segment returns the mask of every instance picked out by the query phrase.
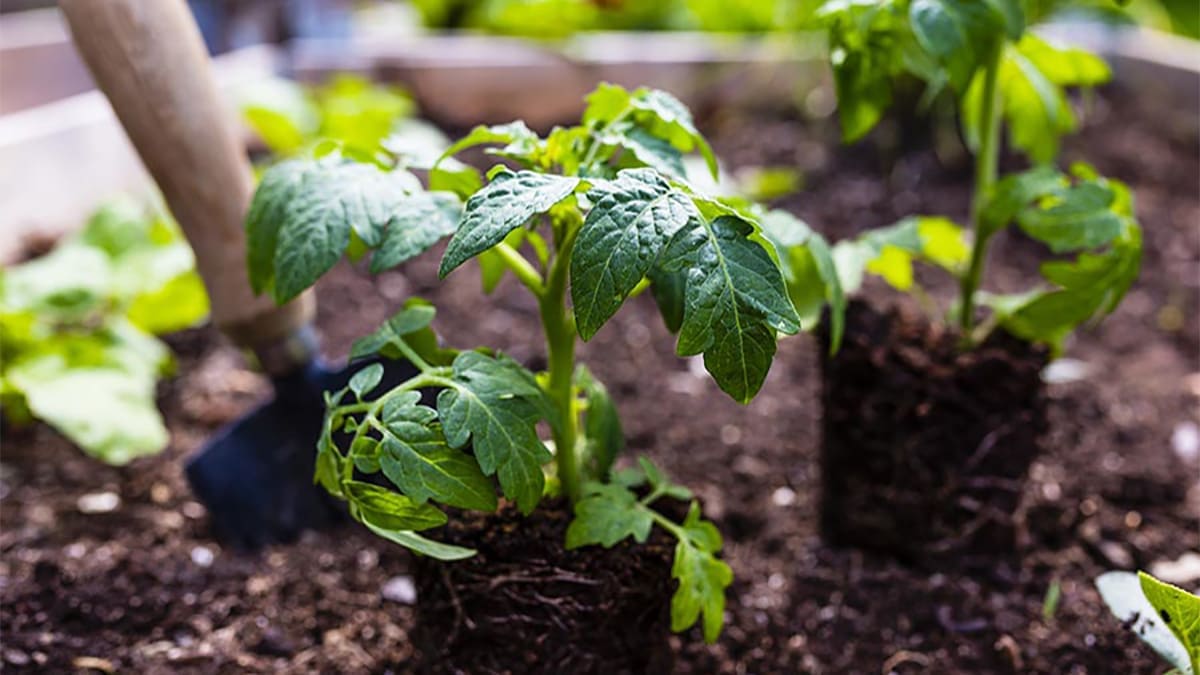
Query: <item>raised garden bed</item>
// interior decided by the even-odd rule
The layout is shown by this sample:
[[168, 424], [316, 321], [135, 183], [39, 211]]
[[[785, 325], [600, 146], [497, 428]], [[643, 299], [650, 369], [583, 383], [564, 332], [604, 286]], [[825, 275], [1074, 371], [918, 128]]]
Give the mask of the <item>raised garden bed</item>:
[[[650, 299], [639, 299], [584, 348], [585, 358], [618, 399], [632, 452], [648, 454], [681, 481], [694, 487], [727, 539], [725, 558], [735, 570], [725, 634], [710, 648], [693, 635], [672, 639], [677, 672], [1059, 672], [1160, 672], [1156, 657], [1111, 617], [1090, 584], [1099, 572], [1173, 559], [1200, 546], [1195, 517], [1200, 508], [1196, 461], [1177, 457], [1170, 440], [1178, 425], [1197, 421], [1198, 301], [1200, 138], [1195, 127], [1115, 86], [1097, 99], [1082, 133], [1067, 142], [1066, 160], [1085, 154], [1099, 169], [1131, 183], [1147, 237], [1142, 277], [1118, 312], [1095, 331], [1080, 333], [1069, 353], [1087, 365], [1084, 379], [1049, 385], [1048, 434], [1024, 495], [1026, 521], [1017, 559], [968, 568], [951, 561], [934, 569], [913, 568], [861, 551], [822, 544], [817, 515], [820, 412], [816, 342], [808, 337], [786, 339], [760, 397], [745, 410], [722, 395], [693, 364], [677, 360]], [[407, 672], [413, 665], [411, 559], [402, 550], [357, 528], [305, 536], [300, 544], [249, 557], [222, 550], [209, 539], [202, 510], [187, 494], [179, 461], [219, 424], [240, 414], [267, 391], [211, 330], [198, 330], [172, 338], [182, 356], [180, 374], [161, 391], [173, 442], [167, 454], [120, 469], [100, 468], [42, 426], [21, 433], [6, 429], [0, 507], [0, 599], [6, 668], [60, 671], [81, 666], [117, 670]], [[890, 223], [911, 212], [966, 214], [969, 169], [953, 160], [872, 145], [837, 149], [834, 125], [802, 125], [788, 113], [764, 108], [755, 112], [720, 110], [701, 122], [730, 165], [794, 166], [805, 171], [805, 189], [781, 204], [836, 238]], [[410, 293], [429, 297], [442, 307], [437, 327], [459, 344], [494, 344], [526, 364], [540, 361], [536, 308], [511, 280], [485, 300], [470, 272], [436, 283], [438, 250], [407, 268], [375, 279], [344, 265], [318, 286], [320, 326], [333, 356], [398, 308]], [[991, 271], [1001, 287], [1032, 275], [1031, 242], [1011, 236], [998, 241]], [[1062, 591], [1055, 611], [1042, 613], [1051, 587]], [[881, 163], [893, 167], [888, 182], [877, 180]], [[893, 296], [868, 290], [868, 298], [886, 303]]]

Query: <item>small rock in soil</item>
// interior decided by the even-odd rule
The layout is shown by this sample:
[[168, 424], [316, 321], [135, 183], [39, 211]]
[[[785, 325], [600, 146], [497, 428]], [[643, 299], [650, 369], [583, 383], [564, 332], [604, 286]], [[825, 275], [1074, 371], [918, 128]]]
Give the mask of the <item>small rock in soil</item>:
[[413, 580], [410, 576], [396, 576], [388, 580], [382, 588], [382, 595], [385, 599], [403, 604], [413, 604], [416, 599], [416, 592]]
[[212, 550], [205, 546], [196, 546], [191, 551], [190, 555], [193, 562], [200, 567], [208, 567], [212, 565], [215, 555]]
[[1172, 446], [1176, 454], [1183, 460], [1187, 462], [1194, 461], [1200, 454], [1200, 427], [1195, 422], [1185, 421], [1176, 425], [1173, 431], [1171, 439]]
[[1131, 569], [1135, 567], [1135, 562], [1131, 554], [1127, 551], [1125, 547], [1115, 542], [1109, 541], [1100, 541], [1097, 547], [1100, 553], [1112, 568], [1119, 569]]
[[121, 499], [116, 493], [109, 491], [97, 493], [91, 493], [80, 496], [77, 501], [77, 508], [81, 513], [92, 514], [107, 513], [113, 511], [119, 507], [121, 503]]
[[1149, 568], [1150, 574], [1166, 582], [1185, 587], [1200, 582], [1200, 553], [1189, 551], [1176, 560], [1161, 560], [1151, 563]]

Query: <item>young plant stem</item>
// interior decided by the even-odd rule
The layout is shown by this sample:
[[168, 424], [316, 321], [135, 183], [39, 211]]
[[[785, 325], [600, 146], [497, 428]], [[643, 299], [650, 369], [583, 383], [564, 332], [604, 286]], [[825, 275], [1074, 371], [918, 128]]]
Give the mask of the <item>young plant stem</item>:
[[979, 125], [981, 136], [976, 162], [972, 209], [972, 223], [975, 235], [969, 268], [961, 279], [960, 324], [963, 340], [970, 344], [975, 312], [975, 297], [981, 282], [985, 263], [987, 244], [991, 234], [982, 228], [980, 215], [997, 177], [1000, 135], [1000, 93], [998, 85], [999, 72], [1005, 43], [998, 39], [990, 51], [985, 67]]
[[581, 487], [576, 448], [577, 436], [577, 413], [573, 382], [575, 366], [574, 350], [577, 333], [572, 316], [566, 306], [567, 281], [572, 250], [579, 228], [579, 224], [566, 224], [546, 279], [545, 291], [539, 298], [539, 307], [547, 344], [549, 381], [547, 391], [558, 417], [557, 424], [552, 425], [557, 472], [564, 493], [572, 503], [579, 499]]

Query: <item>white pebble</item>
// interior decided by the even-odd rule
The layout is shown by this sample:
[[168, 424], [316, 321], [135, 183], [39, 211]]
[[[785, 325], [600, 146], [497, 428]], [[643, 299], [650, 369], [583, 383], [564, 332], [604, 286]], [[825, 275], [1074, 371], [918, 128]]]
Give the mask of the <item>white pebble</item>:
[[206, 546], [196, 546], [191, 551], [190, 555], [193, 562], [200, 567], [207, 567], [211, 566], [214, 560], [215, 556], [214, 552]]
[[1171, 439], [1172, 446], [1177, 455], [1183, 460], [1189, 462], [1195, 460], [1200, 454], [1200, 426], [1191, 421], [1185, 421], [1176, 425], [1173, 431]]
[[791, 488], [785, 486], [777, 489], [772, 493], [772, 500], [777, 506], [784, 507], [790, 506], [795, 502], [796, 494]]
[[388, 580], [382, 588], [382, 595], [385, 599], [403, 604], [413, 604], [416, 600], [416, 590], [412, 578], [408, 576], [396, 576]]
[[77, 507], [80, 512], [87, 514], [107, 513], [112, 511], [119, 507], [121, 503], [121, 499], [116, 493], [107, 491], [98, 493], [91, 493], [80, 496], [77, 501]]

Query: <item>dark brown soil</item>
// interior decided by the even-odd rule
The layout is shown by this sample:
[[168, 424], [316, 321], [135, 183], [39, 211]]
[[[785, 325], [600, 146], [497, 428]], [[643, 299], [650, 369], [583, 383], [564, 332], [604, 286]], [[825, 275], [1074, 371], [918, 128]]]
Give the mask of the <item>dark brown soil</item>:
[[[610, 389], [622, 414], [632, 455], [643, 452], [700, 495], [726, 538], [725, 557], [734, 570], [725, 631], [717, 645], [705, 646], [695, 631], [671, 639], [678, 673], [1160, 673], [1155, 656], [1107, 614], [1091, 584], [1106, 569], [1147, 565], [1200, 548], [1200, 465], [1172, 451], [1172, 432], [1196, 421], [1200, 383], [1197, 264], [1200, 259], [1200, 145], [1193, 108], [1182, 128], [1170, 120], [1170, 105], [1118, 91], [1096, 101], [1084, 132], [1067, 143], [1066, 159], [1090, 158], [1101, 171], [1130, 181], [1147, 237], [1144, 275], [1115, 316], [1073, 340], [1067, 353], [1089, 366], [1084, 380], [1048, 386], [1046, 452], [1033, 466], [1023, 496], [1031, 532], [1018, 560], [975, 571], [921, 570], [861, 550], [826, 546], [818, 536], [819, 452], [818, 350], [810, 336], [785, 340], [760, 396], [745, 408], [723, 397], [694, 361], [680, 360], [649, 299], [640, 297], [582, 350], [582, 356]], [[107, 667], [124, 672], [408, 672], [412, 668], [414, 608], [383, 589], [413, 573], [411, 556], [352, 525], [248, 557], [222, 548], [209, 539], [203, 510], [187, 495], [180, 463], [216, 426], [239, 415], [268, 392], [211, 331], [201, 329], [174, 339], [182, 355], [179, 374], [161, 389], [173, 441], [166, 454], [119, 469], [96, 466], [48, 429], [5, 430], [0, 488], [0, 654], [7, 671], [70, 672], [74, 666]], [[785, 113], [715, 114], [703, 126], [731, 164], [797, 165], [806, 171], [806, 190], [781, 203], [836, 238], [916, 211], [965, 216], [969, 170], [926, 153], [902, 153], [882, 181], [880, 155], [869, 145], [840, 149], [826, 121], [802, 126]], [[334, 355], [416, 293], [432, 298], [441, 307], [435, 326], [456, 345], [492, 344], [529, 363], [541, 358], [535, 305], [509, 280], [490, 298], [480, 298], [476, 272], [460, 271], [438, 285], [436, 251], [405, 271], [375, 279], [343, 265], [321, 284], [318, 322]], [[1015, 287], [1033, 277], [1035, 245], [1017, 238], [998, 240], [988, 274], [993, 287]], [[109, 490], [122, 500], [111, 513], [83, 513], [79, 497]], [[1042, 600], [1053, 585], [1062, 591], [1057, 610], [1044, 617]], [[895, 296], [871, 287], [869, 298], [882, 307]]]
[[1040, 374], [1048, 359], [1046, 350], [997, 331], [978, 347], [964, 351], [959, 345], [959, 334], [912, 312], [881, 312], [857, 299], [847, 309], [845, 339], [836, 354], [829, 356], [827, 331], [822, 331], [822, 355], [821, 530], [828, 543], [887, 552], [907, 561], [976, 562], [976, 556], [1012, 554], [1017, 542], [1017, 513], [1029, 467], [1038, 455], [1046, 421], [1044, 389]]
[[469, 560], [447, 564], [425, 558], [414, 561], [418, 602], [415, 638], [424, 653], [422, 669], [434, 673], [490, 674], [495, 673], [608, 675], [670, 672], [672, 657], [669, 645], [671, 570], [673, 551], [670, 540], [660, 533], [641, 546], [626, 541], [610, 549], [592, 546], [567, 552], [562, 545], [571, 516], [564, 502], [551, 502], [527, 518], [508, 505], [495, 515], [472, 514], [428, 534], [437, 540], [475, 548], [479, 554]]

